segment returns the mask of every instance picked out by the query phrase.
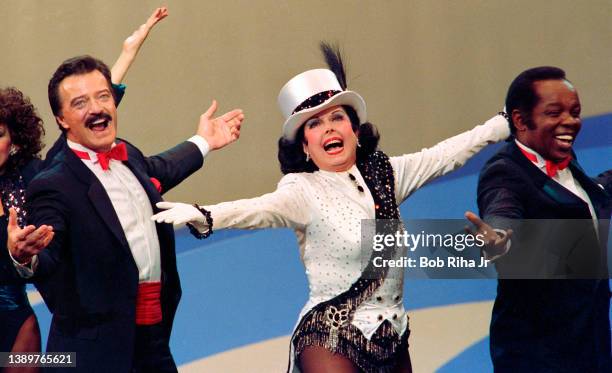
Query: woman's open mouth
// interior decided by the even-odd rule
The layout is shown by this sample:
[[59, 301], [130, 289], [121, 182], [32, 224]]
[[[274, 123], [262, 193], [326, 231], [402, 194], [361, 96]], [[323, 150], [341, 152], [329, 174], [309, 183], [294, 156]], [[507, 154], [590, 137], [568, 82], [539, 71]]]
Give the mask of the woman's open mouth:
[[343, 151], [344, 147], [343, 144], [343, 140], [339, 137], [333, 137], [324, 141], [323, 146], [323, 147], [325, 151], [328, 155], [335, 155]]

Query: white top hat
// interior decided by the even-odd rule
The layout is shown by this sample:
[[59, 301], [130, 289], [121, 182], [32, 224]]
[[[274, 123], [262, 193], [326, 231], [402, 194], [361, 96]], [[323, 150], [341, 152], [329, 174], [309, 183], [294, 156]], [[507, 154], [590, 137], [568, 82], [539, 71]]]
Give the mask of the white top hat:
[[305, 121], [319, 112], [329, 107], [340, 105], [348, 105], [355, 109], [361, 124], [366, 121], [366, 106], [362, 97], [355, 92], [342, 89], [334, 73], [327, 69], [313, 69], [297, 75], [287, 82], [279, 92], [278, 103], [282, 113], [286, 120], [283, 126], [283, 137], [290, 141], [294, 141], [298, 130]]

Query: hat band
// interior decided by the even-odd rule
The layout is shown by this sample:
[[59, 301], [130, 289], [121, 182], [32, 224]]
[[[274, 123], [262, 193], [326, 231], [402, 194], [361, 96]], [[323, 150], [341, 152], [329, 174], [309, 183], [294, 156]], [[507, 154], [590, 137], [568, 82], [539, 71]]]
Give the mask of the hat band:
[[301, 103], [291, 114], [292, 115], [304, 110], [317, 106], [323, 103], [342, 91], [336, 90], [331, 90], [327, 91], [324, 91], [316, 94], [310, 97]]

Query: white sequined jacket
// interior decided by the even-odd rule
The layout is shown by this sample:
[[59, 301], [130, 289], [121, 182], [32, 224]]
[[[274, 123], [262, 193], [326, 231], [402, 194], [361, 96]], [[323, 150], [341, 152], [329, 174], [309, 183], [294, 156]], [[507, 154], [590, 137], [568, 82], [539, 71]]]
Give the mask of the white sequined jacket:
[[[254, 198], [222, 203], [203, 207], [211, 212], [213, 219], [213, 229], [232, 228], [250, 229], [278, 227], [288, 227], [294, 230], [298, 239], [301, 257], [305, 267], [310, 289], [309, 299], [301, 312], [300, 318], [314, 306], [343, 292], [360, 277], [362, 269], [360, 240], [362, 219], [375, 219], [374, 201], [357, 167], [353, 166], [349, 171], [339, 172], [318, 171], [311, 173], [294, 173], [283, 176], [274, 192]], [[395, 178], [395, 190], [398, 206], [412, 193], [431, 180], [459, 168], [471, 157], [487, 145], [506, 139], [509, 135], [508, 123], [502, 116], [496, 116], [484, 124], [415, 153], [390, 158]], [[385, 320], [389, 320], [400, 336], [406, 330], [407, 322], [403, 305], [403, 274], [390, 272], [388, 278], [369, 300], [361, 304], [354, 314], [352, 322], [368, 340]], [[363, 193], [357, 189], [357, 185], [363, 186]], [[349, 173], [357, 179], [351, 180]]]

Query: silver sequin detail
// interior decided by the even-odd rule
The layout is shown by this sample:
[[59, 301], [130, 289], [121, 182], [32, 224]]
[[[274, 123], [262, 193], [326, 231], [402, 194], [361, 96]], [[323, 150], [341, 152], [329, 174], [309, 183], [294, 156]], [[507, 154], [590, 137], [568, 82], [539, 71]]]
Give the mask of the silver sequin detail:
[[26, 223], [25, 196], [26, 194], [25, 183], [21, 174], [14, 170], [0, 179], [0, 194], [5, 215], [8, 215], [10, 208], [14, 208], [17, 213], [17, 222], [20, 227], [24, 227]]

